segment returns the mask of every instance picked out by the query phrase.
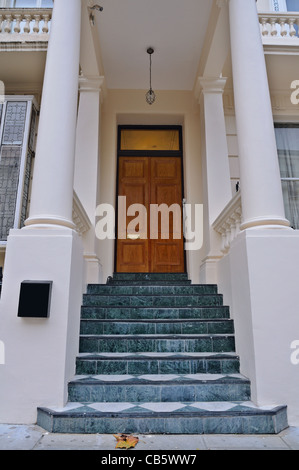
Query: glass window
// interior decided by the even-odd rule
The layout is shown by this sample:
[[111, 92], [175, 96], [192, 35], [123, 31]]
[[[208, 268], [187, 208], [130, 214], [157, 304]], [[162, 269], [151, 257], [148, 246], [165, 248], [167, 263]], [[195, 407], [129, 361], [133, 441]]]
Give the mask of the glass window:
[[279, 161], [282, 185], [286, 216], [294, 229], [299, 229], [299, 124], [275, 124], [275, 130]]
[[13, 5], [13, 7], [18, 8], [30, 8], [34, 7], [45, 8], [52, 8], [53, 6], [53, 0], [14, 0]]
[[287, 7], [287, 11], [299, 11], [299, 0], [286, 0]]
[[120, 150], [125, 151], [129, 150], [152, 151], [160, 150], [161, 151], [180, 151], [180, 143], [179, 130], [175, 129], [121, 129], [121, 146]]
[[23, 141], [25, 125], [27, 106], [27, 102], [9, 102], [7, 105], [3, 134], [2, 145], [22, 145]]

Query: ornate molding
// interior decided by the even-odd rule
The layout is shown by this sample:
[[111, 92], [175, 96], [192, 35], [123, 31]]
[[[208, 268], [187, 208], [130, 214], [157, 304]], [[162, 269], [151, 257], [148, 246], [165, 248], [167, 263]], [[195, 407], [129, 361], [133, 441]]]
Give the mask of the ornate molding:
[[242, 210], [241, 193], [240, 191], [234, 195], [234, 196], [217, 218], [212, 225], [213, 229], [222, 237], [222, 241], [221, 252], [225, 255], [229, 250], [230, 246], [232, 242], [236, 237], [240, 231], [240, 227], [242, 222]]
[[73, 221], [76, 227], [77, 232], [82, 236], [85, 233], [90, 229], [92, 225], [90, 220], [84, 208], [75, 191], [74, 190], [73, 199], [73, 211], [72, 213]]

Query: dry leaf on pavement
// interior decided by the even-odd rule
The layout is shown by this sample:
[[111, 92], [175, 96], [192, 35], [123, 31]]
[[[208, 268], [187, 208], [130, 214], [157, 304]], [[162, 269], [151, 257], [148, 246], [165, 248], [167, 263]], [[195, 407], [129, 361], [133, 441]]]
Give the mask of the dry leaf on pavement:
[[116, 435], [113, 435], [118, 442], [117, 441], [116, 450], [117, 448], [122, 449], [127, 449], [137, 446], [135, 445], [139, 442], [139, 438], [135, 436], [124, 434], [120, 434]]

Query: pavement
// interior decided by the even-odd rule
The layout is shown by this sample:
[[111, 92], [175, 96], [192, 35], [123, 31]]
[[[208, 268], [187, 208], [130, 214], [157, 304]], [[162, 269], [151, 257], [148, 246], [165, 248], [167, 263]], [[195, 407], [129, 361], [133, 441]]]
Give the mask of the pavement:
[[[299, 450], [299, 427], [290, 427], [277, 435], [161, 435], [141, 435], [133, 434], [139, 438], [139, 441], [134, 449], [150, 453], [155, 450], [176, 451], [233, 450]], [[117, 442], [113, 435], [90, 434], [53, 434], [48, 432], [36, 425], [14, 425], [0, 424], [0, 450], [16, 450], [20, 451], [33, 450], [41, 451], [46, 450], [81, 450], [115, 451], [115, 447]], [[125, 455], [119, 449], [120, 455]]]

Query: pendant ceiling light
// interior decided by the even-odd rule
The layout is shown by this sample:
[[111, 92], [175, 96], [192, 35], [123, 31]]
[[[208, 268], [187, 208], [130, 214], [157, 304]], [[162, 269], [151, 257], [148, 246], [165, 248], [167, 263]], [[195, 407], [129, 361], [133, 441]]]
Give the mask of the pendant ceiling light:
[[156, 96], [152, 88], [151, 78], [152, 72], [152, 54], [154, 53], [154, 49], [150, 47], [150, 48], [147, 49], [147, 53], [149, 54], [150, 60], [150, 88], [148, 92], [146, 94], [146, 100], [149, 105], [151, 105], [155, 102], [156, 98]]

